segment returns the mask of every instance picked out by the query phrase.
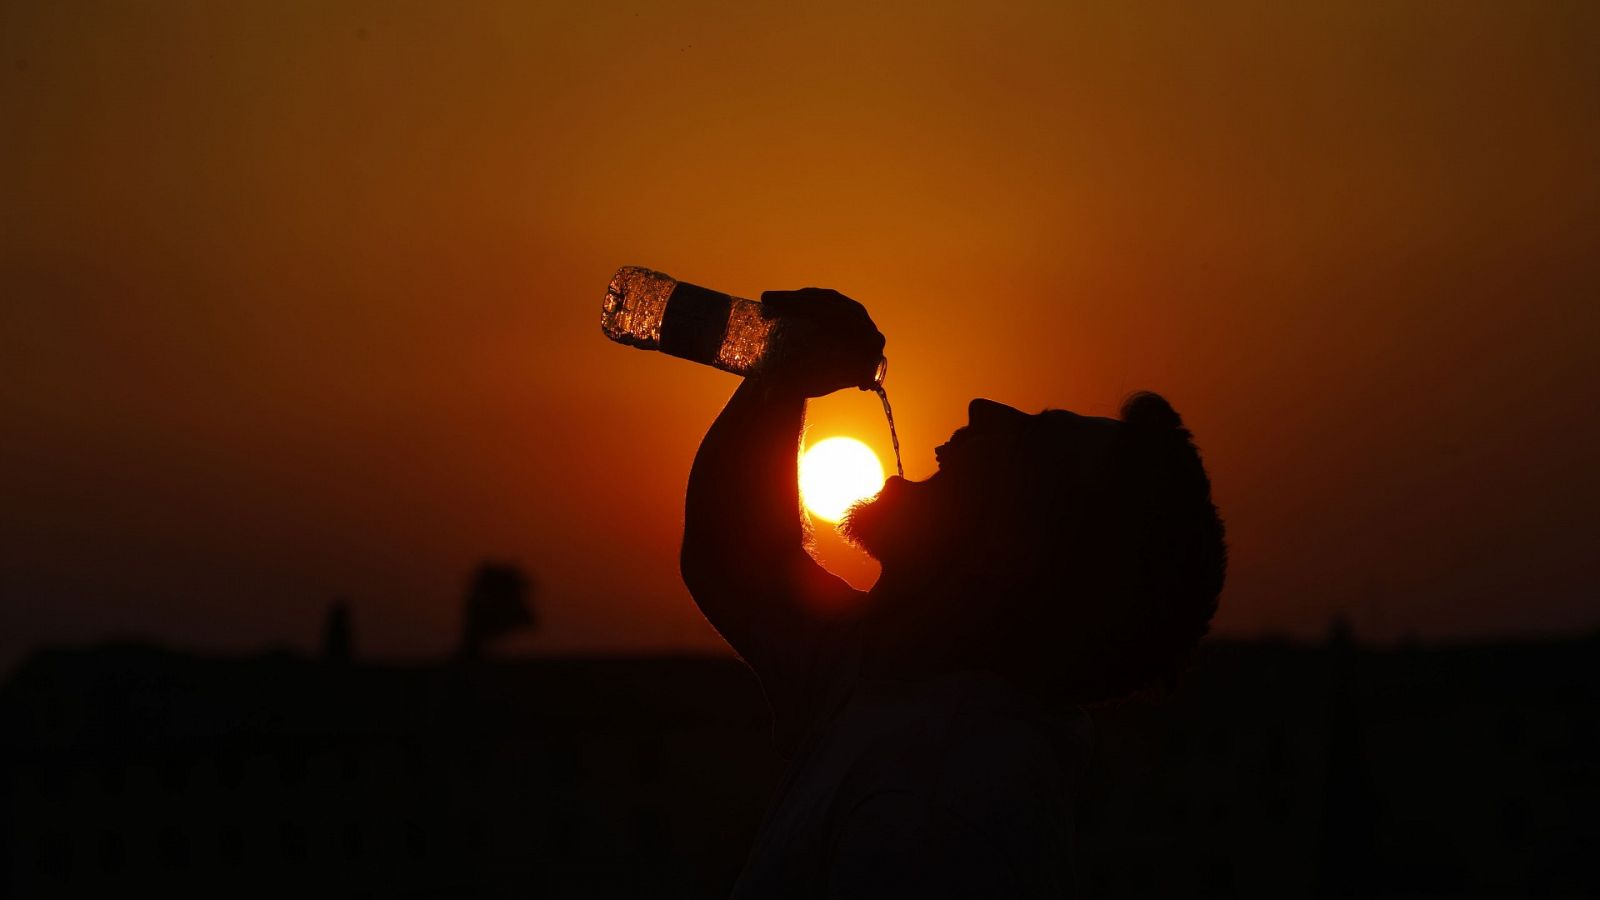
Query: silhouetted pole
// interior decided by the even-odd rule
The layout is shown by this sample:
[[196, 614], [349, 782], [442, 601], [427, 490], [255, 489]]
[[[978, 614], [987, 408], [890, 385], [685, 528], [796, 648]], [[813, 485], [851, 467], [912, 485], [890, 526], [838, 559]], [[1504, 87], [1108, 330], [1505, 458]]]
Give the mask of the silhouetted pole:
[[1321, 850], [1321, 896], [1333, 900], [1371, 897], [1380, 889], [1377, 837], [1373, 830], [1378, 826], [1377, 804], [1366, 758], [1364, 727], [1362, 723], [1357, 669], [1359, 654], [1348, 620], [1341, 615], [1332, 622], [1327, 647], [1330, 669], [1330, 688], [1327, 713], [1327, 766], [1325, 776]]
[[347, 663], [353, 660], [353, 626], [348, 602], [341, 599], [331, 605], [325, 617], [323, 636], [323, 656], [326, 660], [343, 663]]

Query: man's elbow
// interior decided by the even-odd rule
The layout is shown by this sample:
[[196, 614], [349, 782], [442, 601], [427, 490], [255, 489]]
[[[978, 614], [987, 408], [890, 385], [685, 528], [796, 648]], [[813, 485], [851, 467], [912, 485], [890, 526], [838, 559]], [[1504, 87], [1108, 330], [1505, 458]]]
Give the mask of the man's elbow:
[[737, 569], [718, 553], [704, 551], [686, 542], [680, 553], [680, 574], [695, 604], [708, 621], [740, 655], [748, 658], [755, 621], [751, 618], [754, 608], [746, 596], [747, 588], [738, 576]]
[[686, 540], [680, 551], [679, 564], [680, 575], [686, 587], [697, 599], [704, 593], [708, 593], [716, 583], [718, 569], [710, 553], [701, 547]]
[[717, 599], [738, 591], [740, 585], [739, 568], [736, 560], [731, 560], [725, 549], [705, 542], [686, 538], [680, 551], [679, 568], [681, 578], [693, 597], [703, 606], [708, 602], [715, 603]]
[[680, 551], [679, 568], [681, 579], [702, 610], [721, 609], [732, 603], [742, 607], [747, 605], [750, 597], [783, 593], [791, 583], [789, 567], [780, 559], [754, 553], [747, 548], [735, 548], [686, 539]]

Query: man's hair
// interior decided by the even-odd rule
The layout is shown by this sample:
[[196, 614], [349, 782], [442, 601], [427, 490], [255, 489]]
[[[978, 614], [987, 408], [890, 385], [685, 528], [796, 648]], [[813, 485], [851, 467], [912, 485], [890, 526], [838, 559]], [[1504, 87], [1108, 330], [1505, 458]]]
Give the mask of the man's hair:
[[[1171, 686], [1215, 614], [1226, 568], [1225, 530], [1211, 497], [1210, 482], [1188, 429], [1167, 401], [1154, 393], [1137, 393], [1125, 401], [1111, 454], [1109, 477], [1096, 478], [1095, 484], [1041, 491], [1035, 506], [1017, 525], [1032, 530], [1039, 544], [1035, 571], [1003, 626], [1002, 644], [1017, 652], [1002, 664], [1028, 688], [1051, 699], [1078, 704], [1104, 703], [1152, 688]], [[1073, 415], [1048, 409], [1037, 420], [1043, 432], [1034, 462], [1046, 470], [1062, 467], [1059, 448], [1069, 446]]]

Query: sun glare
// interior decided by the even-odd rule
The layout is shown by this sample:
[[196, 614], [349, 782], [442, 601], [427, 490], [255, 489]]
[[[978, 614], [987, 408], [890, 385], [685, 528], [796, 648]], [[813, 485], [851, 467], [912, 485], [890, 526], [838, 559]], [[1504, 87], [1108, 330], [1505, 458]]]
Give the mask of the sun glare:
[[847, 437], [831, 437], [816, 443], [807, 450], [800, 461], [799, 480], [802, 501], [811, 514], [829, 522], [837, 523], [852, 504], [875, 495], [886, 482], [882, 465], [873, 451], [860, 441]]

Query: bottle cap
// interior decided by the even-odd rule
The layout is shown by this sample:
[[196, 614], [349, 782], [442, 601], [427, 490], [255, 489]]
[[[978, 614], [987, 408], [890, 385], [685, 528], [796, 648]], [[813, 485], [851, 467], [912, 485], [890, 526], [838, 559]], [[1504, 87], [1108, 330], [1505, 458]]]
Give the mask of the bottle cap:
[[862, 390], [875, 390], [881, 387], [886, 375], [887, 367], [887, 357], [881, 357], [876, 366], [872, 377], [869, 383], [862, 385]]

